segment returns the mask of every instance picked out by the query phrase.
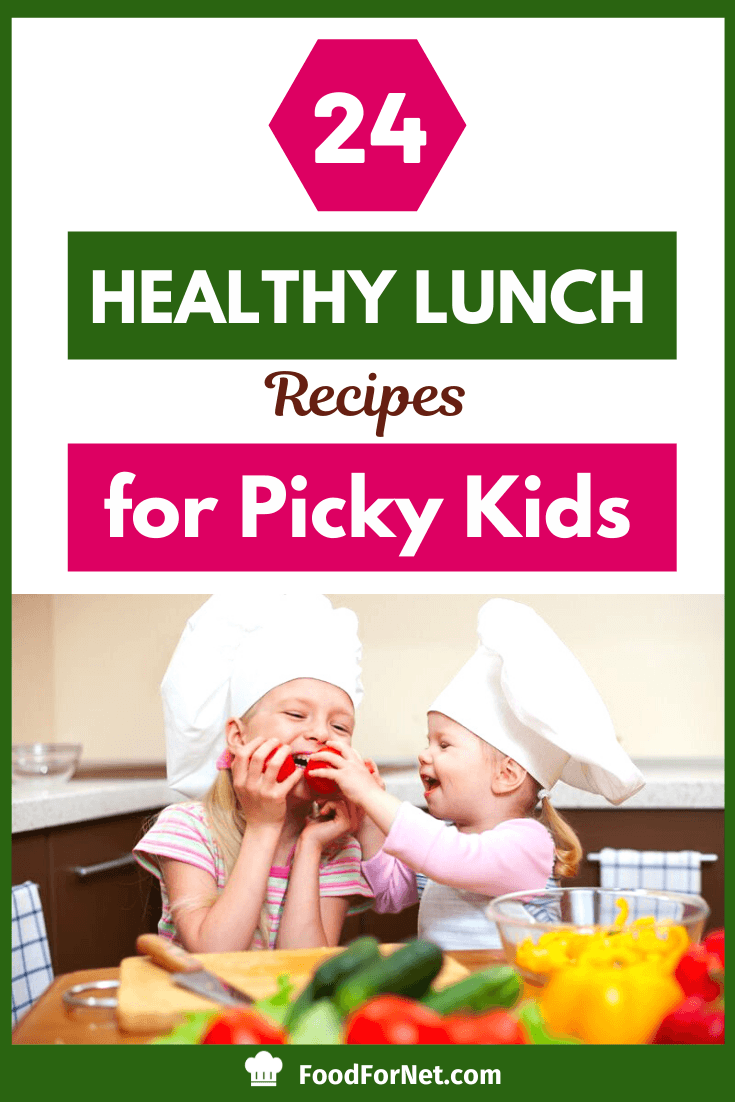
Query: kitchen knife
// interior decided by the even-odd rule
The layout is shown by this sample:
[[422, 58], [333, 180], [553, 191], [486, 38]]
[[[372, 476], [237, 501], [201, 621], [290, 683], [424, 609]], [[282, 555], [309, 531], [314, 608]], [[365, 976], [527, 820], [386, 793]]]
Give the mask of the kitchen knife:
[[171, 973], [173, 982], [205, 998], [225, 1006], [237, 1007], [254, 1002], [253, 998], [206, 970], [198, 959], [182, 948], [159, 936], [152, 934], [145, 934], [138, 937], [136, 943], [137, 951], [142, 955], [148, 955], [154, 963], [162, 967]]

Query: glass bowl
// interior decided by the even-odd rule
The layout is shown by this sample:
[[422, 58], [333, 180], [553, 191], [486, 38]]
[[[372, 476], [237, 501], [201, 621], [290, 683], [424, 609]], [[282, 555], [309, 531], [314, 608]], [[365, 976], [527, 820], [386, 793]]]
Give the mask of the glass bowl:
[[51, 744], [41, 743], [12, 745], [12, 777], [13, 783], [47, 788], [66, 783], [74, 773], [82, 753], [82, 745], [62, 743]]
[[709, 911], [707, 903], [697, 895], [645, 889], [624, 890], [578, 887], [519, 892], [496, 897], [487, 908], [487, 917], [497, 925], [507, 960], [531, 983], [545, 984], [551, 976], [549, 972], [536, 971], [517, 961], [518, 947], [527, 940], [536, 945], [544, 934], [551, 932], [590, 935], [602, 930], [619, 931], [616, 919], [620, 913], [619, 900], [624, 900], [628, 910], [624, 931], [636, 937], [639, 931], [629, 925], [639, 918], [653, 918], [654, 922], [643, 927], [663, 939], [672, 925], [684, 927], [690, 943], [700, 940]]

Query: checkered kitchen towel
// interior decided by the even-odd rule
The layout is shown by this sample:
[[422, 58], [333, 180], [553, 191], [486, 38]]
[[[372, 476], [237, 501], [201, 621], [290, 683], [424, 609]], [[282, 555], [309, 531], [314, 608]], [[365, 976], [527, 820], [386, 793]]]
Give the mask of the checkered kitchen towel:
[[12, 1025], [16, 1023], [53, 981], [53, 973], [38, 884], [28, 881], [11, 889], [12, 903]]
[[699, 894], [701, 890], [701, 868], [702, 854], [695, 851], [640, 851], [605, 847], [600, 852], [600, 886], [604, 888], [663, 890]]

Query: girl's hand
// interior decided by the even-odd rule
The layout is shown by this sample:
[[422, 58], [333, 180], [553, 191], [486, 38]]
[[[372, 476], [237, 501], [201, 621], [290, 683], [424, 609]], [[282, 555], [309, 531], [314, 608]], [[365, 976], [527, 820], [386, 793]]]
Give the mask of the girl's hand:
[[[362, 807], [358, 807], [356, 825], [352, 832], [360, 845], [363, 860], [367, 860], [376, 854], [381, 849], [385, 839], [385, 835], [375, 825]], [[380, 789], [386, 791], [386, 785], [380, 774], [376, 764], [372, 759], [364, 759], [365, 764]]]
[[376, 763], [371, 759], [364, 759], [364, 763], [375, 780], [382, 790], [386, 790], [386, 785], [379, 773]]
[[[303, 770], [298, 769], [281, 783], [277, 781], [278, 772], [290, 753], [289, 746], [280, 745], [277, 739], [258, 736], [242, 746], [235, 747], [232, 751], [234, 759], [231, 768], [234, 791], [248, 825], [281, 824], [286, 816], [288, 794], [303, 777]], [[275, 751], [264, 770], [265, 761], [274, 749]]]
[[[354, 835], [359, 842], [366, 816], [366, 813], [363, 807], [352, 803], [348, 803], [352, 813], [354, 813], [353, 825], [350, 833]], [[376, 763], [371, 759], [364, 759], [364, 763], [375, 780], [382, 790], [386, 788], [385, 783], [380, 775]]]
[[299, 838], [299, 845], [315, 845], [321, 850], [340, 837], [353, 832], [356, 828], [356, 812], [353, 806], [341, 800], [327, 802], [319, 807], [318, 814], [308, 820]]
[[374, 775], [368, 766], [351, 746], [333, 740], [326, 743], [326, 749], [318, 751], [318, 759], [330, 763], [328, 767], [311, 770], [311, 775], [327, 777], [337, 783], [343, 795], [349, 800], [361, 806], [366, 794], [374, 790], [376, 786], [386, 788], [376, 770]]

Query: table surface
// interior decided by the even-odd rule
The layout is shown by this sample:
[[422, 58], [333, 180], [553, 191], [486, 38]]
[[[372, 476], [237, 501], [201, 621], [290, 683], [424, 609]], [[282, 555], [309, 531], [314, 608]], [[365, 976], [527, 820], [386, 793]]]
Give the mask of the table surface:
[[[58, 977], [16, 1026], [12, 1036], [12, 1044], [144, 1044], [151, 1040], [153, 1035], [124, 1033], [118, 1027], [113, 1010], [69, 1008], [64, 1004], [62, 996], [64, 991], [76, 984], [119, 978], [119, 967], [78, 971]], [[505, 961], [503, 952], [494, 950], [461, 950], [445, 954], [472, 971]]]

